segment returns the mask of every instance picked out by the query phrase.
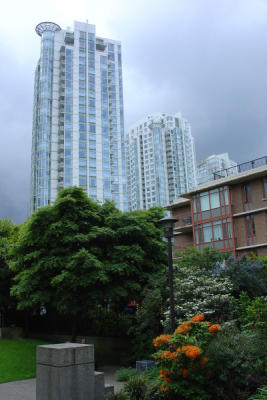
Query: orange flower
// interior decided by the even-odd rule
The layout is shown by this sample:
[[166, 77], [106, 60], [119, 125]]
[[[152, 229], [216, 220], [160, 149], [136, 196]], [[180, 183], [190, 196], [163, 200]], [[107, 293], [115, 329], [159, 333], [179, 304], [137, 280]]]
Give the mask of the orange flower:
[[188, 370], [184, 368], [182, 371], [182, 374], [185, 379], [188, 374]]
[[161, 335], [154, 339], [153, 340], [154, 347], [158, 347], [162, 345], [163, 344], [168, 344], [171, 338], [171, 335], [167, 334], [162, 334], [164, 335]]
[[204, 357], [199, 361], [201, 362], [199, 362], [201, 366], [205, 365], [208, 361], [208, 358]]
[[164, 381], [168, 383], [170, 382], [170, 378], [171, 372], [167, 370], [160, 370], [160, 375], [159, 377], [164, 379]]
[[218, 324], [214, 324], [209, 327], [209, 331], [210, 333], [214, 333], [221, 329], [221, 326]]
[[162, 351], [162, 352], [160, 356], [161, 359], [170, 358], [172, 353], [169, 351]]
[[189, 322], [185, 322], [180, 325], [178, 327], [175, 332], [179, 334], [181, 334], [190, 330], [191, 329], [190, 324]]
[[205, 317], [204, 318], [204, 314], [198, 314], [198, 315], [191, 318], [191, 321], [195, 322], [199, 322], [204, 321]]
[[171, 361], [172, 360], [181, 357], [176, 353], [171, 353], [170, 356]]
[[182, 346], [182, 351], [184, 351], [186, 356], [187, 357], [191, 359], [195, 359], [197, 357], [201, 354], [201, 351], [199, 347], [191, 345], [186, 345], [188, 346]]

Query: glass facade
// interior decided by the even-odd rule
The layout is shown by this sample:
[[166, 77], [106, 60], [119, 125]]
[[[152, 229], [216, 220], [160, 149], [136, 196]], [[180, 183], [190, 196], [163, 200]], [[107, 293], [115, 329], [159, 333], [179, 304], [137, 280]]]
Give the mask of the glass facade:
[[41, 49], [41, 57], [36, 70], [35, 79], [34, 113], [33, 122], [33, 150], [32, 161], [34, 162], [35, 168], [32, 172], [32, 192], [31, 207], [36, 208], [48, 205], [50, 201], [50, 156], [51, 134], [52, 112], [52, 94], [53, 72], [54, 42], [54, 31], [47, 30], [42, 34]]
[[158, 114], [151, 115], [132, 127], [128, 133], [127, 144], [127, 181], [129, 205], [129, 210], [142, 209], [146, 209], [152, 206], [165, 206], [171, 203], [183, 193], [192, 190], [196, 184], [195, 167], [195, 157], [194, 142], [189, 123], [183, 119], [180, 113], [174, 115]]
[[107, 39], [96, 37], [94, 25], [85, 23], [75, 22], [73, 32], [61, 30], [56, 24], [46, 23], [38, 24], [46, 27], [37, 32], [42, 38], [42, 47], [40, 60], [36, 71], [35, 82], [35, 95], [33, 129], [32, 160], [32, 211], [55, 200], [59, 189], [72, 185], [81, 186], [93, 200], [101, 202], [108, 200], [113, 200], [118, 208], [127, 210], [125, 163], [125, 156], [122, 71], [121, 56], [121, 46], [119, 42]]

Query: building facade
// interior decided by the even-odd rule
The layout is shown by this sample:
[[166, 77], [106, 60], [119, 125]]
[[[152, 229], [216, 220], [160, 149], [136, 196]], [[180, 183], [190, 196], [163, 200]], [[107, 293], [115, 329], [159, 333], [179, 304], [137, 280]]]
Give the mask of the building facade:
[[173, 217], [179, 219], [175, 227], [174, 248], [181, 251], [190, 246], [194, 246], [200, 250], [205, 246], [212, 247], [220, 251], [232, 252], [236, 256], [253, 252], [260, 256], [267, 255], [267, 157], [263, 157], [260, 163], [252, 169], [198, 186], [192, 191], [185, 194], [168, 208], [171, 212]]
[[190, 124], [184, 119], [180, 113], [172, 115], [157, 113], [148, 116], [130, 128], [127, 139], [127, 174], [128, 206], [129, 210], [146, 209], [152, 206], [165, 206], [171, 203], [181, 194], [193, 189], [196, 184], [195, 163], [195, 155], [194, 142], [191, 132]]
[[214, 180], [214, 173], [218, 173], [220, 170], [226, 177], [226, 170], [228, 170], [228, 175], [237, 173], [236, 169], [237, 163], [231, 160], [228, 153], [223, 153], [221, 154], [215, 154], [208, 157], [197, 162], [197, 181], [198, 185], [202, 184], [206, 182]]
[[83, 187], [89, 197], [102, 203], [107, 199], [115, 202], [117, 207], [124, 211], [127, 207], [125, 165], [125, 153], [121, 45], [119, 41], [98, 37], [95, 32], [95, 26], [87, 23], [75, 22], [73, 31], [68, 28], [64, 30], [54, 23], [46, 22], [38, 24], [35, 31], [41, 38], [41, 55], [36, 68], [35, 77], [32, 146], [31, 189], [31, 211], [51, 203], [57, 198], [58, 190], [72, 185]]

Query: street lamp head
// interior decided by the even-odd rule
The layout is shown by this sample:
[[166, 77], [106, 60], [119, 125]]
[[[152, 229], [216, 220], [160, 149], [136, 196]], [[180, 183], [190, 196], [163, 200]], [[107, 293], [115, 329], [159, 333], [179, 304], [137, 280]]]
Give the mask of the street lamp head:
[[158, 221], [159, 223], [162, 227], [164, 231], [164, 235], [167, 239], [168, 238], [173, 236], [173, 227], [176, 222], [178, 222], [178, 219], [168, 217], [164, 217], [166, 218], [163, 218]]

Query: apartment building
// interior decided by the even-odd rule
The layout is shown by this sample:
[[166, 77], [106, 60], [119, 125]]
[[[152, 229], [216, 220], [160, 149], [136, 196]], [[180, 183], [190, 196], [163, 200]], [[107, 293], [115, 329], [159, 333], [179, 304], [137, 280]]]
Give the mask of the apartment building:
[[73, 185], [82, 187], [90, 198], [101, 203], [106, 200], [113, 200], [122, 211], [127, 209], [125, 165], [125, 155], [121, 42], [96, 35], [95, 25], [75, 21], [74, 28], [61, 29], [60, 25], [50, 22], [44, 22], [37, 25], [36, 32], [41, 38], [41, 53], [37, 65], [35, 75], [32, 144], [31, 189], [31, 211], [51, 203], [57, 198], [58, 190]]
[[181, 251], [190, 246], [194, 246], [199, 250], [208, 245], [220, 251], [232, 252], [234, 257], [252, 252], [260, 256], [267, 255], [267, 157], [260, 158], [234, 167], [240, 172], [198, 186], [192, 191], [186, 193], [175, 202], [167, 207], [171, 211], [172, 217], [179, 219], [175, 226], [174, 249]]
[[191, 133], [191, 128], [189, 122], [182, 117], [181, 113], [177, 113], [173, 115], [162, 113], [154, 113], [145, 117], [129, 129], [126, 149], [128, 206], [129, 210], [142, 209], [146, 209], [152, 206], [166, 206], [173, 201], [181, 194], [193, 189], [196, 185], [195, 156], [194, 140]]
[[[221, 154], [214, 154], [208, 157], [197, 162], [197, 181], [198, 185], [202, 184], [206, 182], [214, 180], [214, 173], [222, 172], [220, 173], [226, 173], [223, 171], [227, 171], [230, 173], [234, 174], [238, 171], [233, 167], [237, 167], [237, 163], [230, 159], [228, 153], [223, 153]], [[225, 176], [227, 175], [222, 175]]]

